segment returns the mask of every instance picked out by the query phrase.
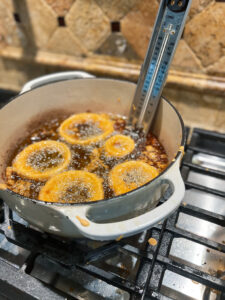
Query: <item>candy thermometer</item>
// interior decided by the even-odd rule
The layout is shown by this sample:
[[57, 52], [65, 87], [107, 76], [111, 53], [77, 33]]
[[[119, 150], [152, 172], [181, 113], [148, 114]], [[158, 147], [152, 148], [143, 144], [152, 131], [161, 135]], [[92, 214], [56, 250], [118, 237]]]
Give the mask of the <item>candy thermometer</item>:
[[153, 121], [165, 82], [167, 77], [168, 71], [178, 43], [182, 34], [186, 18], [191, 4], [191, 0], [161, 0], [152, 35], [144, 62], [142, 66], [134, 98], [131, 107], [129, 117], [129, 123], [133, 126], [142, 127], [145, 133], [147, 133]]

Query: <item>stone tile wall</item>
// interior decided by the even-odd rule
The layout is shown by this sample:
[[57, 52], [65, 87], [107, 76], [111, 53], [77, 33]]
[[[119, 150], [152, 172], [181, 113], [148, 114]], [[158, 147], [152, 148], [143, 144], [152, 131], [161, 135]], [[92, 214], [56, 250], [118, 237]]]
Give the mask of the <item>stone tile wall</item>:
[[[34, 53], [38, 50], [43, 50], [48, 52], [68, 54], [76, 57], [89, 56], [101, 56], [108, 55], [122, 59], [141, 61], [144, 58], [159, 4], [157, 0], [50, 0], [0, 0], [0, 47], [14, 46], [23, 48], [24, 52]], [[225, 77], [225, 3], [212, 0], [193, 0], [188, 20], [173, 62], [173, 69], [191, 72], [205, 73]]]
[[[52, 71], [78, 68], [106, 76], [122, 77], [133, 80], [137, 79], [140, 65], [144, 58], [159, 4], [159, 0], [0, 0], [0, 87], [19, 89], [26, 81], [32, 78]], [[178, 73], [182, 82], [175, 83], [170, 75], [167, 82], [172, 82], [164, 92], [169, 97], [173, 98], [174, 103], [184, 111], [184, 115], [189, 115], [189, 121], [197, 124], [196, 104], [201, 108], [200, 125], [209, 115], [207, 123], [213, 126], [220, 126], [224, 124], [223, 116], [219, 116], [220, 110], [224, 108], [225, 76], [225, 2], [212, 0], [193, 0], [189, 16], [171, 68], [172, 72]], [[196, 74], [202, 76], [201, 83], [205, 81], [204, 86], [209, 85], [209, 89], [196, 91], [200, 85], [197, 81], [194, 85], [189, 83], [195, 81]], [[182, 72], [189, 78], [186, 82], [182, 81]], [[211, 95], [207, 94], [210, 89]], [[191, 114], [191, 110], [196, 112]]]

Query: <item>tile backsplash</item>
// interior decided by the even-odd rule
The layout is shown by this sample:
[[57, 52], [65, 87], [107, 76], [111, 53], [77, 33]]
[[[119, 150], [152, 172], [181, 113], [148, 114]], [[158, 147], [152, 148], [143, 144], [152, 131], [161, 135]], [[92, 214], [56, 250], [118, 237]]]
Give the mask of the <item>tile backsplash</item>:
[[[159, 0], [0, 0], [0, 87], [16, 89], [20, 89], [23, 84], [34, 77], [59, 70], [82, 69], [101, 76], [116, 77], [136, 81], [138, 77], [140, 66], [144, 58], [152, 31], [159, 4]], [[195, 103], [200, 103], [200, 107], [208, 107], [208, 110], [202, 109], [201, 125], [208, 111], [218, 114], [224, 106], [225, 72], [225, 2], [210, 0], [193, 0], [191, 8], [185, 28], [174, 58], [164, 94], [172, 97], [175, 104], [181, 106], [182, 99], [189, 98], [189, 104], [185, 102], [183, 109], [188, 112], [188, 105], [194, 110]], [[215, 127], [221, 117], [213, 117], [211, 122]], [[203, 99], [208, 95], [211, 100], [207, 102]], [[184, 76], [188, 80], [183, 80]]]

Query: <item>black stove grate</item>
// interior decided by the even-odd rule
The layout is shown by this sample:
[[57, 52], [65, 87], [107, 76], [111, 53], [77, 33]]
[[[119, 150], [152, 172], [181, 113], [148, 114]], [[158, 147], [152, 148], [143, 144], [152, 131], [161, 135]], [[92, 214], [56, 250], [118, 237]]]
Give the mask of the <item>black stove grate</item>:
[[[121, 296], [116, 299], [162, 299], [162, 283], [164, 274], [168, 270], [202, 284], [208, 288], [219, 291], [221, 299], [225, 299], [225, 281], [221, 278], [221, 273], [209, 274], [192, 266], [186, 265], [173, 259], [169, 255], [172, 243], [175, 238], [183, 238], [205, 246], [209, 249], [213, 249], [221, 253], [225, 253], [225, 242], [219, 243], [177, 227], [176, 224], [180, 214], [183, 213], [225, 227], [225, 216], [206, 210], [184, 202], [170, 218], [145, 232], [122, 240], [102, 243], [82, 240], [66, 241], [39, 231], [31, 227], [0, 201], [0, 299], [49, 299], [77, 299], [72, 294], [73, 290], [73, 281], [68, 291], [62, 291], [56, 284], [60, 273], [67, 278], [71, 278], [76, 275], [91, 276], [119, 289]], [[209, 186], [191, 182], [188, 178], [191, 171], [212, 176], [220, 180], [225, 178], [225, 173], [220, 170], [214, 170], [210, 168], [194, 164], [192, 161], [193, 155], [200, 152], [209, 155], [225, 158], [225, 136], [221, 134], [194, 128], [190, 143], [187, 147], [181, 168], [182, 175], [187, 189], [192, 188], [225, 198], [225, 191], [215, 189]], [[35, 266], [37, 262], [53, 270], [50, 280], [35, 279]], [[92, 291], [84, 299], [104, 299]], [[150, 237], [156, 239], [157, 245], [153, 246], [147, 242]], [[21, 251], [15, 252], [15, 246]], [[83, 299], [81, 295], [78, 299]]]

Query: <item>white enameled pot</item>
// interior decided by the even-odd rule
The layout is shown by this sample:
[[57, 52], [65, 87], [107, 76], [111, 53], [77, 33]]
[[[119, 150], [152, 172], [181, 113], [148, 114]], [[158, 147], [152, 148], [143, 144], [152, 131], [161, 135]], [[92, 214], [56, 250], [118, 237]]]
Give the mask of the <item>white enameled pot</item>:
[[[12, 210], [16, 211], [19, 215], [33, 225], [44, 231], [65, 237], [74, 238], [85, 237], [96, 240], [110, 240], [133, 235], [146, 229], [167, 217], [177, 209], [184, 195], [185, 190], [179, 167], [182, 154], [181, 149], [185, 142], [183, 121], [177, 111], [166, 99], [162, 97], [152, 131], [165, 148], [168, 155], [170, 164], [157, 178], [141, 187], [126, 194], [105, 200], [79, 204], [64, 204], [48, 203], [24, 197], [4, 188], [4, 173], [10, 154], [18, 141], [27, 135], [32, 125], [36, 122], [40, 122], [47, 116], [56, 114], [60, 112], [71, 113], [77, 113], [89, 110], [93, 112], [109, 112], [128, 116], [136, 85], [132, 83], [118, 80], [93, 78], [77, 79], [69, 79], [76, 78], [76, 72], [66, 72], [39, 78], [27, 84], [20, 95], [0, 110], [0, 181], [1, 185], [0, 196]], [[88, 221], [89, 226], [83, 226], [76, 216]], [[166, 192], [167, 200], [155, 207]], [[87, 77], [83, 72], [80, 76]]]

